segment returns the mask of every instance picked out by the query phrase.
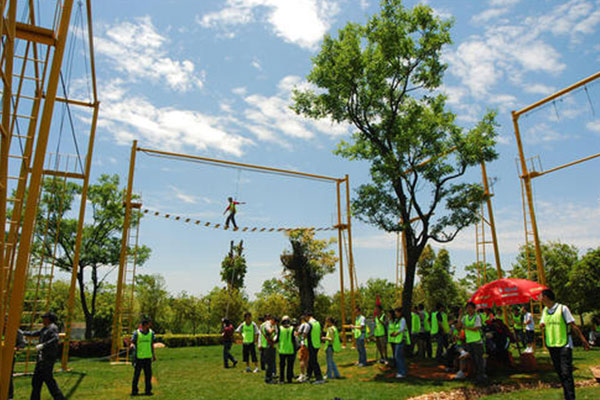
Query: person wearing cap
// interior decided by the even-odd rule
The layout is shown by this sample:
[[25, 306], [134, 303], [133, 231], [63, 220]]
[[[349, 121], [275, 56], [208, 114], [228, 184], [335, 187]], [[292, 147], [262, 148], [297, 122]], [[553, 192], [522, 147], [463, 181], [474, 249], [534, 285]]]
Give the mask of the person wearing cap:
[[138, 328], [134, 333], [130, 343], [131, 348], [135, 348], [135, 356], [134, 373], [132, 383], [132, 390], [131, 395], [134, 396], [138, 395], [138, 383], [142, 369], [144, 371], [145, 389], [145, 395], [149, 396], [153, 395], [152, 390], [152, 362], [157, 360], [156, 359], [154, 348], [155, 338], [154, 332], [150, 328], [150, 320], [145, 318], [141, 322], [141, 328]]
[[279, 347], [278, 345], [279, 352], [280, 366], [279, 370], [280, 370], [279, 382], [282, 383], [286, 382], [291, 384], [294, 376], [293, 369], [295, 356], [294, 335], [293, 328], [289, 316], [284, 316], [281, 321], [281, 326], [279, 330]]
[[229, 361], [231, 361], [234, 368], [238, 362], [231, 353], [231, 349], [233, 344], [234, 328], [231, 322], [228, 318], [222, 318], [222, 327], [223, 349], [223, 354], [224, 368], [229, 368]]
[[58, 357], [59, 343], [59, 330], [56, 324], [57, 320], [57, 316], [53, 312], [48, 312], [42, 315], [42, 320], [43, 326], [41, 330], [35, 331], [24, 331], [23, 335], [29, 337], [39, 337], [39, 343], [36, 347], [37, 352], [37, 359], [32, 382], [32, 390], [30, 400], [39, 400], [44, 382], [53, 398], [54, 399], [65, 399], [65, 398], [53, 376], [53, 367]]

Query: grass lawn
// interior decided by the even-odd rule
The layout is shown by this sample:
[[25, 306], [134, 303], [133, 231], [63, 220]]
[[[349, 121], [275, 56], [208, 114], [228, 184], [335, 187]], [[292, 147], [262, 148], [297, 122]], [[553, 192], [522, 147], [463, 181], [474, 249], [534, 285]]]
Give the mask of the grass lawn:
[[[289, 385], [264, 385], [264, 373], [245, 373], [241, 363], [234, 369], [222, 369], [222, 348], [218, 346], [205, 347], [166, 349], [157, 349], [158, 361], [153, 368], [155, 374], [154, 391], [156, 398], [177, 400], [200, 399], [294, 399], [306, 398], [317, 399], [403, 399], [427, 393], [445, 391], [472, 386], [467, 382], [457, 382], [438, 377], [430, 378], [410, 377], [399, 382], [394, 377], [394, 372], [376, 364], [361, 369], [352, 364], [357, 358], [355, 350], [347, 349], [336, 355], [337, 365], [345, 379], [332, 381], [322, 385], [295, 384]], [[82, 359], [71, 361], [72, 372], [56, 374], [57, 382], [69, 399], [127, 399], [131, 390], [130, 385], [133, 369], [130, 365], [111, 365], [107, 362]], [[511, 375], [500, 372], [491, 378], [494, 383], [556, 382], [557, 378], [552, 370], [533, 374], [515, 373]], [[588, 352], [577, 350], [574, 355], [576, 381], [593, 377], [587, 367], [600, 364], [600, 351], [596, 350]], [[544, 399], [561, 399], [561, 391], [557, 389], [545, 389], [509, 393], [510, 399], [534, 399], [543, 394]], [[15, 399], [29, 398], [31, 377], [15, 377]], [[600, 399], [600, 386], [577, 389], [578, 399]], [[549, 363], [549, 357], [541, 353], [537, 355], [539, 363]], [[237, 345], [232, 350], [236, 358], [241, 357], [241, 346]], [[320, 354], [320, 364], [324, 374], [326, 365], [324, 354]], [[374, 345], [368, 347], [369, 358], [374, 358], [375, 352]], [[51, 399], [44, 387], [42, 399]], [[500, 395], [492, 395], [484, 399], [500, 399]], [[295, 374], [299, 373], [299, 365], [296, 361]], [[139, 386], [143, 393], [143, 376]], [[434, 366], [425, 362], [424, 366]]]

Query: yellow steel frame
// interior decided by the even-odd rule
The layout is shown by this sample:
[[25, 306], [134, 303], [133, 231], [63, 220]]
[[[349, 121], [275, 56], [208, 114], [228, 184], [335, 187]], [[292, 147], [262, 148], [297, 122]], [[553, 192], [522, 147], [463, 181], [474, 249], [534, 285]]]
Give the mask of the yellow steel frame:
[[[342, 320], [345, 321], [345, 308], [343, 248], [342, 242], [344, 233], [347, 232], [348, 238], [348, 270], [350, 277], [350, 286], [352, 310], [352, 321], [355, 317], [355, 278], [356, 274], [353, 256], [352, 241], [349, 183], [348, 174], [343, 178], [338, 178], [277, 168], [217, 159], [139, 147], [137, 141], [134, 141], [131, 149], [128, 180], [125, 198], [125, 213], [121, 245], [120, 262], [117, 280], [117, 288], [112, 330], [112, 347], [111, 354], [114, 361], [118, 358], [119, 345], [123, 339], [121, 335], [121, 306], [124, 288], [123, 282], [127, 253], [127, 242], [131, 221], [133, 186], [137, 151], [153, 155], [172, 157], [194, 161], [204, 162], [216, 165], [224, 165], [236, 168], [243, 168], [258, 171], [274, 172], [283, 175], [317, 179], [336, 183], [337, 217], [338, 243], [340, 279], [340, 296]], [[345, 185], [345, 199], [347, 216], [344, 222], [342, 215], [342, 208], [341, 185]], [[346, 335], [344, 334], [341, 338], [346, 345]]]
[[521, 116], [529, 112], [579, 88], [599, 78], [600, 78], [600, 71], [586, 78], [545, 98], [517, 111], [512, 111], [512, 119], [518, 148], [521, 173], [521, 177], [525, 191], [535, 247], [536, 263], [539, 281], [542, 285], [546, 285], [546, 280], [541, 249], [541, 245], [535, 212], [532, 189], [532, 179], [556, 171], [593, 159], [600, 157], [600, 153], [558, 166], [545, 171], [529, 171], [527, 165], [527, 160], [525, 155], [518, 121]]
[[[33, 233], [43, 177], [47, 175], [68, 178], [83, 179], [79, 217], [74, 256], [74, 261], [68, 305], [68, 316], [65, 322], [66, 334], [63, 350], [62, 367], [66, 370], [67, 364], [71, 325], [77, 287], [77, 267], [80, 255], [83, 223], [99, 107], [95, 71], [91, 14], [91, 0], [86, 0], [93, 97], [93, 102], [88, 102], [57, 97], [60, 74], [74, 0], [63, 0], [58, 4], [55, 25], [52, 30], [36, 26], [32, 2], [28, 1], [30, 8], [29, 23], [16, 22], [17, 0], [1, 1], [0, 32], [5, 39], [2, 57], [3, 65], [0, 71], [3, 87], [0, 159], [0, 221], [6, 221], [7, 202], [14, 201], [13, 219], [0, 237], [0, 312], [0, 336], [4, 336], [0, 353], [0, 400], [6, 400], [14, 353], [14, 345], [17, 330], [20, 326]], [[93, 108], [93, 112], [84, 170], [82, 174], [65, 171], [44, 169], [51, 124], [56, 101]], [[15, 54], [15, 39], [27, 40], [26, 49], [33, 48], [34, 58], [25, 57], [23, 62], [34, 62], [37, 85], [32, 97], [21, 94], [24, 79], [32, 79], [25, 76], [25, 65], [19, 74], [13, 74], [13, 59], [21, 57]], [[8, 199], [7, 186], [9, 157], [16, 157], [9, 154], [12, 138], [26, 139], [21, 165], [20, 176], [12, 178], [18, 180], [15, 198]], [[19, 99], [33, 100], [30, 117], [16, 114]], [[16, 118], [26, 118], [30, 122], [26, 134], [13, 133]], [[40, 44], [48, 46], [45, 63], [39, 56], [37, 48]], [[48, 67], [49, 71], [46, 88], [42, 86]], [[38, 70], [38, 62], [43, 62], [43, 73]], [[20, 83], [13, 88], [13, 76]], [[6, 327], [4, 321], [5, 312], [8, 317]], [[23, 200], [27, 192], [27, 202]]]

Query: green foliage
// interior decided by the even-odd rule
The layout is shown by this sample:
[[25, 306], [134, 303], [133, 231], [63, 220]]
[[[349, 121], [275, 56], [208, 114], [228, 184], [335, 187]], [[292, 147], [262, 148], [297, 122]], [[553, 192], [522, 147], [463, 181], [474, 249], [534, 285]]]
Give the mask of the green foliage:
[[492, 267], [492, 265], [488, 263], [485, 264], [485, 277], [484, 274], [484, 266], [482, 265], [479, 266], [477, 262], [475, 262], [464, 267], [465, 272], [465, 276], [459, 280], [461, 286], [466, 290], [472, 293], [476, 291], [478, 287], [486, 283], [494, 281], [498, 279], [498, 274], [496, 268]]
[[[335, 153], [349, 159], [365, 160], [370, 163], [371, 182], [360, 186], [352, 205], [356, 217], [389, 232], [405, 231], [408, 252], [406, 280], [403, 295], [403, 307], [410, 307], [417, 262], [428, 241], [450, 242], [463, 228], [477, 222], [479, 205], [483, 199], [483, 190], [480, 184], [462, 180], [468, 168], [496, 158], [495, 143], [496, 131], [495, 112], [489, 111], [476, 126], [467, 131], [456, 125], [454, 114], [446, 109], [445, 96], [436, 93], [446, 68], [441, 59], [442, 48], [451, 42], [450, 35], [451, 21], [444, 21], [427, 5], [419, 4], [410, 9], [404, 8], [400, 0], [382, 0], [380, 13], [370, 18], [365, 26], [349, 23], [338, 32], [337, 38], [325, 36], [320, 52], [313, 58], [313, 67], [306, 79], [318, 89], [295, 90], [292, 107], [297, 113], [314, 118], [328, 118], [334, 121], [352, 124], [355, 129], [350, 142], [342, 141]], [[410, 223], [416, 215], [419, 221]]]
[[151, 319], [153, 330], [158, 333], [163, 333], [168, 323], [170, 312], [168, 294], [166, 287], [165, 279], [161, 275], [157, 274], [150, 275], [138, 274], [136, 277], [135, 294], [139, 310], [140, 317], [147, 317]]
[[284, 278], [292, 282], [298, 293], [300, 300], [300, 305], [303, 311], [314, 311], [315, 292], [324, 276], [335, 271], [335, 265], [337, 261], [334, 251], [328, 249], [335, 239], [325, 240], [321, 240], [315, 239], [313, 231], [307, 230], [297, 230], [289, 233], [288, 234], [292, 250], [284, 250], [280, 258], [282, 264], [284, 268]]
[[221, 334], [195, 334], [191, 335], [187, 334], [161, 334], [156, 336], [157, 342], [165, 344], [169, 348], [191, 347], [200, 346], [218, 345], [222, 343], [222, 339]]
[[247, 270], [246, 260], [243, 254], [243, 240], [237, 246], [231, 240], [230, 250], [221, 263], [221, 280], [225, 283], [228, 290], [241, 290], [244, 285], [244, 280]]
[[400, 299], [398, 295], [402, 292], [396, 290], [395, 284], [385, 279], [375, 279], [371, 278], [363, 285], [359, 289], [359, 304], [364, 314], [371, 314], [375, 307], [377, 296], [379, 296], [382, 307], [387, 310], [399, 305]]
[[588, 251], [575, 265], [570, 274], [569, 284], [567, 288], [570, 292], [575, 294], [572, 307], [577, 313], [592, 312], [596, 312], [600, 310], [600, 248], [596, 248]]
[[203, 319], [208, 314], [207, 305], [202, 299], [190, 295], [184, 291], [175, 296], [169, 298], [169, 307], [171, 311], [168, 331], [178, 334], [190, 332], [195, 335]]
[[418, 264], [418, 272], [425, 295], [425, 305], [427, 309], [434, 310], [438, 303], [445, 305], [447, 309], [454, 306], [459, 306], [463, 305], [466, 299], [462, 294], [454, 278], [454, 267], [452, 267], [449, 254], [447, 250], [441, 249], [436, 256], [435, 251], [428, 245], [423, 252]]
[[208, 314], [204, 322], [205, 324], [203, 330], [206, 333], [211, 333], [218, 332], [221, 327], [221, 319], [226, 316], [235, 323], [243, 321], [243, 314], [249, 310], [249, 303], [247, 298], [243, 292], [235, 290], [230, 292], [221, 288], [215, 287], [204, 299], [207, 305]]

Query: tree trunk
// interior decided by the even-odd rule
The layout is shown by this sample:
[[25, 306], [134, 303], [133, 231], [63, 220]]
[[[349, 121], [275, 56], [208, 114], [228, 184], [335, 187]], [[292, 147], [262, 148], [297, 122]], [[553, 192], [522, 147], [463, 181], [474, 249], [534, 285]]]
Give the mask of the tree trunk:
[[580, 326], [583, 327], [584, 325], [584, 317], [583, 313], [581, 313], [579, 314], [580, 320]]
[[85, 339], [92, 339], [92, 334], [93, 316], [90, 312], [87, 302], [85, 291], [84, 276], [83, 274], [84, 270], [80, 265], [79, 271], [77, 275], [77, 279], [79, 284], [81, 305], [84, 314], [85, 322]]
[[415, 278], [416, 268], [418, 257], [410, 257], [412, 256], [411, 252], [408, 252], [406, 267], [406, 275], [402, 293], [402, 312], [406, 322], [408, 331], [411, 332], [411, 320], [412, 300], [414, 285]]

